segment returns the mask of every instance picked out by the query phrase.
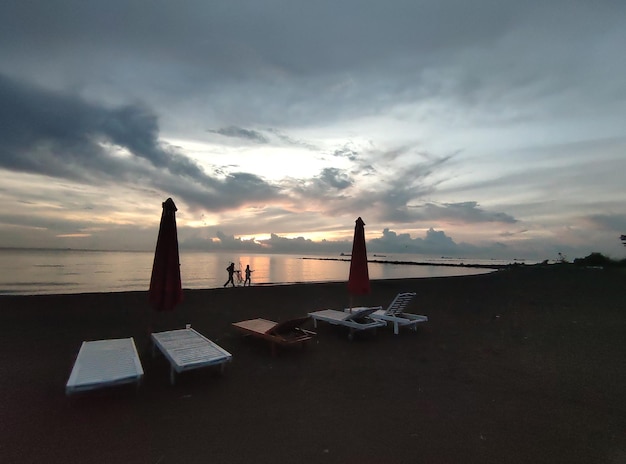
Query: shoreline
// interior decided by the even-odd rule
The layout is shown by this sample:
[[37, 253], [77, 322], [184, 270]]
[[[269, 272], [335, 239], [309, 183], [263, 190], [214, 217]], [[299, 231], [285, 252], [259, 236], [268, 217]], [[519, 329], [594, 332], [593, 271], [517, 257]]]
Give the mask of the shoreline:
[[[0, 290], [0, 302], [3, 297], [51, 296], [54, 295], [60, 296], [79, 295], [90, 295], [118, 293], [122, 294], [131, 293], [144, 293], [148, 291], [143, 289], [139, 290], [98, 291], [85, 291], [61, 293], [29, 293], [9, 292], [5, 290]], [[344, 280], [329, 280], [327, 281], [299, 281], [289, 282], [255, 283], [249, 287], [280, 287], [296, 285], [346, 284]], [[431, 279], [435, 278], [439, 279], [455, 277], [466, 277], [485, 274], [498, 271], [498, 269], [491, 269], [491, 271], [487, 271], [483, 273], [478, 273], [455, 275], [439, 276], [435, 277], [431, 276], [388, 279], [371, 279], [371, 282], [380, 281], [403, 281], [408, 280]], [[183, 292], [219, 290], [225, 288], [221, 286], [215, 287], [197, 288], [183, 287]], [[244, 285], [236, 285], [235, 288], [244, 288]], [[225, 287], [227, 291], [233, 287]]]
[[[101, 291], [97, 290], [91, 291], [84, 290], [68, 291], [63, 292], [62, 290], [54, 292], [50, 291], [36, 291], [32, 290], [29, 292], [22, 290], [18, 290], [0, 289], [0, 298], [7, 296], [26, 296], [49, 295], [69, 295], [82, 294], [115, 293], [140, 292], [147, 291], [150, 281], [146, 281], [144, 285], [138, 286], [134, 289], [122, 289], [107, 291]], [[253, 287], [267, 287], [297, 285], [312, 285], [328, 283], [333, 284], [345, 282], [344, 280], [339, 279], [335, 280], [299, 281], [289, 282], [254, 282]], [[405, 277], [378, 279], [371, 278], [371, 281], [424, 279], [433, 278], [442, 278], [463, 276], [480, 275], [497, 271], [497, 269], [483, 268], [483, 272], [474, 272], [465, 274], [453, 275], [410, 277]], [[212, 290], [217, 290], [224, 287], [220, 285], [213, 287], [184, 287], [185, 283], [183, 281], [183, 291]], [[60, 284], [54, 285], [50, 283], [45, 283], [44, 286], [55, 286], [59, 288], [63, 287], [67, 284]], [[240, 284], [235, 288], [241, 288], [244, 286]], [[472, 268], [471, 266], [461, 266], [463, 267]], [[32, 286], [32, 283], [26, 286]]]
[[[523, 266], [479, 275], [372, 281], [372, 294], [356, 297], [355, 305], [387, 305], [399, 291], [415, 291], [418, 295], [406, 311], [430, 317], [417, 331], [403, 331], [397, 336], [389, 326], [349, 342], [341, 327], [319, 324], [315, 341], [305, 350], [281, 350], [274, 358], [267, 343], [243, 337], [231, 327], [233, 322], [260, 317], [279, 322], [320, 309], [345, 307], [349, 301], [345, 282], [250, 287], [243, 291], [224, 289], [187, 290], [180, 306], [170, 313], [155, 313], [149, 306], [146, 291], [57, 295], [0, 296], [0, 392], [3, 419], [0, 423], [0, 462], [179, 463], [210, 462], [220, 464], [287, 462], [317, 463], [424, 462], [506, 463], [618, 463], [626, 454], [626, 399], [623, 394], [626, 374], [620, 367], [626, 357], [624, 291], [624, 271]], [[82, 341], [133, 336], [146, 375], [140, 389], [120, 387], [66, 398], [64, 388]], [[181, 374], [173, 387], [169, 382], [169, 366], [161, 356], [152, 357], [149, 333], [183, 327], [187, 323], [234, 355], [224, 374], [208, 368]]]
[[[69, 294], [89, 292], [143, 290], [148, 288], [154, 254], [146, 253], [139, 255], [123, 253], [107, 253], [97, 256], [80, 252], [75, 255], [61, 250], [59, 255], [51, 254], [7, 255], [0, 273], [0, 294], [11, 295], [48, 294]], [[269, 285], [287, 283], [340, 281], [347, 278], [349, 262], [335, 261], [309, 261], [301, 259], [307, 255], [268, 255], [248, 257], [235, 256], [235, 261], [248, 261], [257, 272], [252, 276], [253, 284]], [[219, 288], [225, 280], [221, 259], [226, 259], [226, 255], [206, 253], [183, 257], [181, 261], [181, 274], [184, 287], [193, 289]], [[445, 275], [469, 274], [491, 270], [468, 267], [416, 266], [395, 266], [391, 264], [371, 263], [370, 278], [375, 279], [422, 277]]]
[[[471, 268], [477, 268], [499, 270], [517, 266], [530, 266], [522, 262], [505, 264], [487, 264], [443, 263], [431, 262], [409, 261], [389, 260], [368, 259], [367, 263], [391, 264], [398, 265], [437, 266]], [[307, 260], [334, 261], [350, 262], [350, 258], [331, 258], [303, 257], [300, 259]]]

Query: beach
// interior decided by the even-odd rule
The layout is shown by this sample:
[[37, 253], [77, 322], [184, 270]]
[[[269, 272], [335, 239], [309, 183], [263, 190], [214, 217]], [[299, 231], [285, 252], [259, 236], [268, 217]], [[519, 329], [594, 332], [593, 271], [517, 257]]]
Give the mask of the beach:
[[[268, 344], [245, 337], [231, 328], [231, 323], [259, 317], [279, 322], [325, 308], [340, 309], [350, 304], [345, 282], [185, 291], [185, 301], [171, 313], [156, 313], [148, 306], [147, 291], [134, 292], [0, 297], [0, 463], [251, 463], [626, 463], [626, 272], [555, 266], [520, 266], [483, 275], [372, 281], [372, 294], [355, 297], [355, 305], [387, 305], [399, 291], [414, 291], [418, 295], [406, 311], [430, 317], [416, 332], [406, 330], [395, 336], [390, 326], [372, 334], [358, 334], [351, 343], [344, 328], [320, 323], [315, 340], [305, 349], [281, 350], [273, 357]], [[123, 386], [66, 397], [65, 386], [81, 343], [88, 340], [134, 337], [146, 375], [139, 389]], [[169, 366], [162, 356], [152, 357], [149, 332], [182, 328], [187, 323], [234, 355], [224, 374], [210, 368], [180, 374], [175, 385], [169, 384]]]

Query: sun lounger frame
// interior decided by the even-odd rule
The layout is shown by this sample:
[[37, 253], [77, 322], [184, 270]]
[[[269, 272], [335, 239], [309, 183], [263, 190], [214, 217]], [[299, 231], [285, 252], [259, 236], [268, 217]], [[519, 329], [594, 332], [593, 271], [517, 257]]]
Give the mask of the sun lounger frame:
[[[235, 329], [241, 332], [245, 335], [267, 340], [271, 346], [272, 355], [276, 355], [278, 346], [288, 347], [289, 346], [306, 346], [306, 343], [314, 337], [317, 333], [299, 327], [310, 319], [308, 317], [287, 320], [279, 323], [272, 321], [260, 318], [242, 321], [232, 324]], [[286, 328], [286, 333], [281, 331]]]
[[404, 293], [399, 293], [385, 310], [381, 309], [374, 312], [371, 316], [372, 318], [392, 323], [394, 328], [394, 334], [399, 335], [399, 327], [408, 327], [416, 331], [419, 323], [428, 322], [428, 317], [424, 315], [420, 315], [405, 313], [404, 310], [415, 296], [417, 294], [413, 292], [406, 292]]
[[232, 360], [232, 355], [227, 351], [192, 328], [187, 326], [187, 328], [155, 333], [150, 334], [153, 344], [153, 356], [155, 356], [157, 348], [163, 354], [170, 364], [170, 383], [174, 386], [176, 374], [186, 371], [196, 369], [212, 366], [220, 366], [220, 372], [224, 371], [225, 364]]
[[329, 309], [317, 311], [308, 314], [313, 319], [314, 327], [317, 327], [317, 321], [323, 321], [335, 325], [339, 325], [349, 328], [348, 338], [352, 342], [355, 332], [366, 331], [370, 330], [375, 332], [377, 328], [386, 326], [386, 321], [371, 319], [371, 314], [382, 308], [378, 306], [376, 307], [361, 307], [347, 308], [343, 311]]
[[66, 385], [66, 392], [68, 396], [75, 393], [131, 383], [135, 383], [139, 388], [144, 373], [133, 338], [112, 339], [89, 341], [84, 341], [81, 346]]

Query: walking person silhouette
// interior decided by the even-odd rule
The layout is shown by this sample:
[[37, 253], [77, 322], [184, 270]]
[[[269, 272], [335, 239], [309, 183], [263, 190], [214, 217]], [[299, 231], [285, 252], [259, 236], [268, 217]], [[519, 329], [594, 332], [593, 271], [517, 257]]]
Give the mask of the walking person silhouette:
[[224, 285], [222, 286], [226, 287], [230, 282], [232, 285], [232, 287], [236, 287], [235, 286], [233, 278], [234, 272], [235, 272], [234, 263], [231, 262], [229, 266], [226, 269], [228, 273], [228, 279]]
[[251, 284], [251, 273], [254, 272], [254, 271], [250, 269], [249, 265], [247, 265], [245, 270], [245, 274], [244, 287], [246, 284], [247, 281], [249, 287]]

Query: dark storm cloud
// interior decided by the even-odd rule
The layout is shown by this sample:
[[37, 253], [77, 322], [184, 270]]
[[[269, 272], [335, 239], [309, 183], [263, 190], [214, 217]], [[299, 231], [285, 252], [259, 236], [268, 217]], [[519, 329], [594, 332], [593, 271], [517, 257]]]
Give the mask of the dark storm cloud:
[[171, 173], [198, 179], [203, 177], [201, 169], [191, 160], [170, 150], [158, 142], [158, 126], [156, 116], [141, 106], [127, 106], [111, 109], [94, 105], [75, 96], [46, 91], [26, 84], [16, 82], [4, 76], [0, 76], [0, 133], [3, 143], [0, 147], [0, 165], [7, 169], [69, 178], [89, 176], [92, 171], [114, 175], [127, 169], [136, 171], [138, 166], [126, 163], [103, 148], [102, 143], [109, 143], [126, 150], [157, 168], [167, 168]]
[[276, 190], [257, 175], [245, 173], [232, 173], [223, 178], [208, 177], [197, 163], [159, 140], [158, 118], [144, 106], [137, 105], [109, 108], [85, 101], [77, 96], [44, 90], [0, 76], [0, 138], [0, 167], [9, 170], [91, 182], [116, 181], [176, 191], [184, 200], [199, 207], [225, 208], [276, 197]]

